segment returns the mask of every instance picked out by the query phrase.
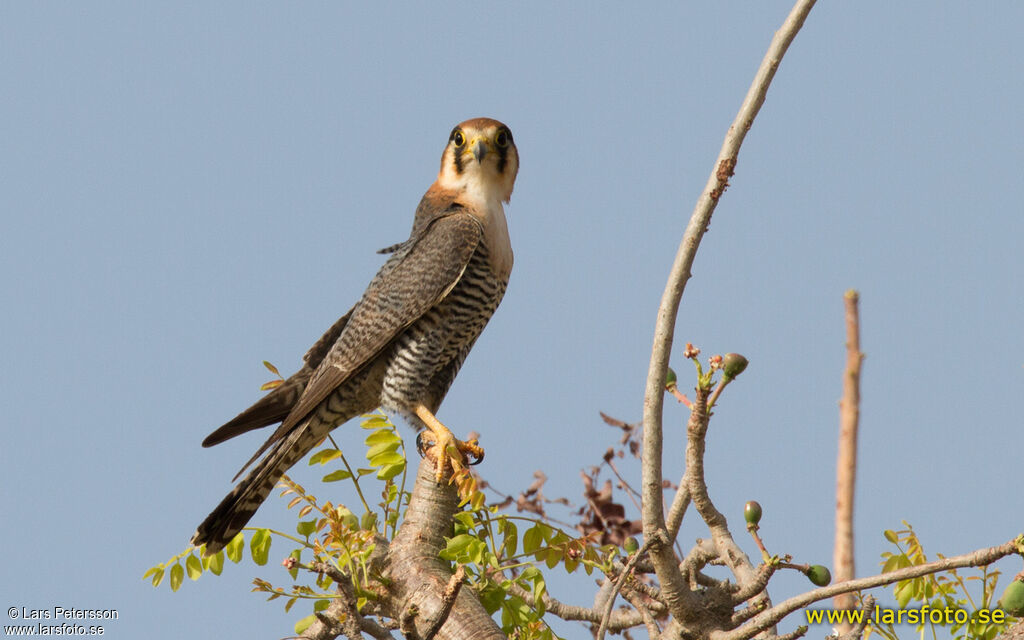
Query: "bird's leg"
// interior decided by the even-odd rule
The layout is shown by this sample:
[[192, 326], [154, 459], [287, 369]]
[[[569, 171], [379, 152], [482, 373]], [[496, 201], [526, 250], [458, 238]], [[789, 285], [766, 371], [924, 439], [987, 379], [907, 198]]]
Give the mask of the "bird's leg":
[[[443, 478], [445, 469], [450, 465], [454, 475], [467, 464], [476, 464], [484, 458], [484, 450], [480, 447], [475, 439], [465, 442], [458, 440], [447, 427], [440, 422], [425, 405], [419, 404], [414, 409], [415, 414], [433, 435], [434, 443], [424, 448], [426, 453], [431, 458], [435, 465], [437, 482], [441, 482]], [[476, 459], [472, 463], [470, 456]]]

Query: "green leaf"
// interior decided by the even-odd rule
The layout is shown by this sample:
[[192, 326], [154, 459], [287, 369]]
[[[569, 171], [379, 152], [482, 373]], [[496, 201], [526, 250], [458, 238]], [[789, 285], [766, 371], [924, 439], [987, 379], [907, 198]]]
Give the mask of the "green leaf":
[[278, 369], [272, 364], [264, 359], [263, 364], [270, 372], [276, 375], [280, 376]]
[[526, 531], [523, 537], [523, 551], [527, 554], [533, 554], [540, 548], [543, 541], [543, 535], [540, 528], [542, 526], [538, 523]]
[[208, 566], [210, 571], [215, 575], [221, 575], [223, 569], [225, 554], [223, 550], [221, 550], [209, 558]]
[[376, 477], [381, 480], [388, 480], [402, 473], [406, 467], [404, 459], [402, 463], [396, 464], [383, 465], [377, 472]]
[[485, 542], [476, 538], [473, 543], [471, 543], [467, 549], [468, 555], [470, 562], [479, 565], [484, 564], [484, 555], [487, 551], [487, 546]]
[[152, 582], [153, 587], [158, 587], [160, 583], [161, 583], [165, 573], [165, 569], [161, 567], [155, 567], [156, 571], [153, 575]]
[[240, 562], [242, 558], [244, 547], [244, 532], [240, 531], [225, 548], [227, 556], [232, 562], [236, 564]]
[[559, 564], [563, 557], [563, 553], [562, 550], [554, 547], [548, 547], [545, 560], [546, 565], [549, 569], [553, 568]]
[[370, 446], [388, 442], [401, 442], [399, 436], [389, 428], [386, 428], [375, 431], [365, 438], [365, 445]]
[[885, 539], [891, 543], [896, 544], [899, 540], [899, 538], [895, 531], [889, 530], [885, 530], [884, 535]]
[[391, 465], [405, 462], [405, 458], [401, 454], [394, 452], [387, 452], [375, 456], [369, 459], [370, 464], [377, 468], [385, 465]]
[[176, 592], [180, 587], [184, 577], [184, 570], [180, 563], [176, 563], [171, 569], [170, 582], [170, 586], [173, 592]]
[[461, 524], [465, 529], [472, 529], [474, 525], [474, 518], [473, 513], [465, 511], [460, 511], [453, 517], [457, 524]]
[[358, 468], [357, 471], [357, 476], [360, 477], [371, 474], [375, 473], [375, 469], [369, 468]]
[[506, 596], [505, 591], [492, 583], [485, 586], [478, 596], [481, 604], [489, 614], [492, 614], [500, 608]]
[[297, 522], [296, 528], [297, 532], [301, 535], [307, 537], [316, 531], [316, 519], [310, 520]]
[[441, 551], [441, 557], [449, 560], [453, 560], [467, 548], [472, 543], [478, 539], [470, 534], [461, 534], [447, 540], [445, 549]]
[[338, 481], [345, 480], [352, 477], [352, 474], [348, 471], [344, 469], [340, 469], [330, 473], [323, 476], [322, 481], [325, 482], [334, 482]]
[[266, 564], [268, 560], [269, 550], [271, 545], [272, 537], [268, 529], [258, 529], [253, 535], [250, 544], [250, 550], [253, 561], [258, 565], [262, 566]]
[[308, 465], [312, 466], [316, 464], [325, 464], [330, 461], [342, 457], [342, 452], [337, 449], [324, 449], [317, 452], [310, 457]]
[[310, 626], [316, 621], [316, 616], [311, 614], [297, 621], [294, 626], [295, 634], [300, 635]]
[[565, 557], [564, 567], [567, 573], [572, 573], [578, 568], [579, 564], [579, 560], [569, 556]]
[[554, 535], [549, 534], [546, 538], [551, 546], [560, 545], [569, 542], [569, 537], [564, 533], [560, 531], [555, 532], [554, 530], [549, 527], [546, 527], [550, 533], [554, 533]]
[[542, 573], [538, 570], [535, 577], [532, 582], [533, 582], [532, 594], [534, 599], [534, 606], [540, 615], [544, 614], [545, 609], [543, 601], [543, 597], [546, 592], [546, 583]]
[[899, 609], [905, 609], [914, 594], [914, 586], [913, 581], [905, 581], [897, 586], [895, 590], [895, 595]]
[[341, 519], [343, 524], [347, 528], [354, 529], [358, 528], [358, 518], [346, 507], [339, 505], [335, 510], [337, 517]]
[[506, 557], [513, 557], [516, 553], [518, 542], [517, 526], [511, 521], [506, 519], [502, 521], [502, 526], [504, 537], [501, 548], [501, 553]]
[[378, 415], [372, 415], [359, 424], [362, 429], [372, 430], [379, 429], [383, 427], [392, 428], [393, 426], [385, 417]]
[[882, 573], [886, 573], [891, 572], [899, 568], [900, 558], [904, 556], [897, 555], [893, 555], [887, 559], [882, 568]]
[[371, 461], [376, 457], [382, 454], [395, 452], [401, 443], [396, 440], [391, 440], [393, 441], [379, 443], [372, 446], [366, 451], [366, 458]]
[[[293, 559], [297, 562], [301, 562], [301, 549], [294, 549], [288, 556]], [[293, 580], [297, 579], [298, 571], [298, 566], [288, 569], [288, 571]]]
[[203, 571], [201, 563], [199, 559], [194, 554], [190, 554], [186, 560], [186, 567], [189, 578], [194, 581], [199, 579]]
[[482, 509], [484, 505], [486, 498], [485, 494], [481, 491], [477, 491], [472, 494], [470, 500], [470, 508], [474, 511], [478, 511]]

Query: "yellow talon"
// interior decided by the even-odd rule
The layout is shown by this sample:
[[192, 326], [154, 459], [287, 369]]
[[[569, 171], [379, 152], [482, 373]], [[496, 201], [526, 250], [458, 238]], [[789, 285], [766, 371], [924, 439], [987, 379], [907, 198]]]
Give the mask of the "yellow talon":
[[453, 477], [468, 464], [476, 464], [484, 458], [484, 451], [475, 439], [464, 442], [457, 439], [448, 428], [443, 425], [425, 406], [420, 405], [415, 408], [415, 413], [423, 422], [433, 437], [433, 442], [425, 447], [424, 452], [434, 463], [436, 471], [436, 479], [439, 483], [443, 480], [446, 469], [451, 468]]

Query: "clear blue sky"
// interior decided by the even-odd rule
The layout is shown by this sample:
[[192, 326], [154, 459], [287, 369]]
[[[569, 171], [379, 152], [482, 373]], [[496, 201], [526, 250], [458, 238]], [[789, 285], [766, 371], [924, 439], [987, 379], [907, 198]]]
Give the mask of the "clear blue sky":
[[[259, 434], [203, 451], [200, 439], [258, 397], [265, 358], [290, 373], [308, 347], [358, 296], [383, 259], [374, 250], [403, 240], [453, 124], [473, 116], [494, 116], [513, 128], [523, 165], [508, 215], [517, 260], [506, 299], [473, 352], [439, 414], [456, 432], [479, 431], [488, 456], [480, 471], [504, 491], [524, 489], [536, 468], [549, 474], [548, 494], [580, 499], [579, 470], [596, 462], [616, 436], [597, 413], [638, 420], [658, 301], [683, 227], [771, 36], [791, 7], [788, 1], [649, 5], [598, 3], [359, 7], [321, 3], [3, 3], [0, 7], [0, 279], [3, 405], [0, 605], [116, 608], [121, 615], [105, 634], [112, 638], [283, 637], [300, 616], [247, 591], [254, 574], [290, 585], [282, 568], [242, 565], [171, 592], [140, 580], [143, 570], [183, 549], [195, 526], [230, 488], [230, 477], [263, 440]], [[1024, 529], [1019, 488], [1021, 420], [1016, 402], [1024, 389], [1024, 260], [1023, 5], [1016, 2], [934, 3], [820, 2], [785, 59], [699, 254], [680, 315], [674, 362], [686, 381], [682, 344], [746, 354], [752, 365], [716, 410], [706, 469], [717, 504], [738, 526], [743, 502], [756, 497], [765, 507], [764, 536], [773, 551], [831, 564], [835, 439], [843, 350], [842, 293], [856, 287], [862, 294], [864, 369], [861, 451], [856, 520], [858, 573], [875, 573], [885, 529], [913, 522], [930, 552], [950, 555], [1005, 541]], [[666, 413], [668, 477], [679, 477], [684, 411], [673, 405]], [[553, 596], [586, 605], [593, 583], [552, 581]], [[289, 528], [293, 519], [274, 499], [254, 523]], [[334, 433], [359, 458], [362, 434], [352, 424]], [[772, 582], [776, 600], [805, 589], [801, 578]], [[684, 541], [705, 533], [692, 519], [683, 526]], [[562, 627], [571, 638], [589, 637], [577, 627]]]

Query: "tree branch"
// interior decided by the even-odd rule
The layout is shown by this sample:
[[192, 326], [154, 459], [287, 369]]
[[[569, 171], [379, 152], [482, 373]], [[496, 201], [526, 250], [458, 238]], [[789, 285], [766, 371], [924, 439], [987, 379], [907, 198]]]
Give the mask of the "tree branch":
[[[855, 625], [844, 625], [849, 628], [844, 632], [841, 632], [838, 640], [857, 640], [863, 636], [865, 630], [871, 619], [871, 613], [875, 604], [875, 598], [869, 595], [864, 598], [862, 609], [863, 614], [860, 621]], [[852, 600], [852, 594], [850, 594]]]
[[616, 580], [612, 591], [604, 605], [604, 610], [601, 617], [601, 621], [597, 635], [597, 640], [603, 640], [606, 633], [616, 597], [621, 590], [625, 582], [630, 576], [633, 570], [640, 558], [653, 544], [658, 544], [654, 539], [648, 539], [640, 549], [633, 554]]
[[745, 553], [736, 544], [728, 528], [726, 519], [713, 504], [706, 484], [703, 466], [707, 428], [709, 423], [708, 404], [709, 388], [696, 388], [687, 430], [686, 465], [687, 470], [684, 480], [695, 508], [706, 524], [711, 533], [717, 555], [727, 564], [742, 586], [757, 581], [756, 573]]
[[[844, 295], [847, 357], [842, 386], [843, 390], [840, 402], [840, 424], [837, 469], [836, 508], [836, 522], [833, 571], [835, 581], [840, 582], [853, 579], [855, 574], [854, 553], [853, 513], [857, 458], [857, 447], [860, 395], [860, 378], [861, 366], [864, 356], [860, 349], [859, 332], [858, 295], [856, 291], [850, 290]], [[852, 594], [841, 594], [834, 599], [834, 608], [839, 609], [852, 609], [856, 603]], [[838, 632], [843, 635], [853, 630], [853, 625], [847, 621], [837, 625]]]
[[627, 590], [623, 592], [623, 597], [642, 615], [648, 634], [648, 640], [660, 640], [660, 629], [650, 609], [639, 595], [640, 594]]
[[[816, 0], [799, 0], [772, 41], [739, 111], [725, 138], [713, 171], [689, 221], [669, 274], [657, 315], [651, 359], [645, 389], [643, 420], [644, 435], [642, 476], [643, 530], [646, 539], [660, 535], [668, 539], [665, 523], [662, 490], [662, 429], [664, 384], [680, 301], [701, 240], [708, 227], [715, 207], [726, 187], [737, 161], [739, 149], [765, 99], [767, 91], [784, 54], [795, 37]], [[683, 618], [695, 602], [680, 572], [670, 544], [652, 546], [650, 555], [672, 616]]]
[[1008, 555], [1018, 553], [1017, 538], [999, 546], [976, 550], [971, 553], [913, 566], [884, 574], [837, 583], [790, 598], [759, 614], [746, 624], [731, 631], [713, 633], [710, 640], [745, 640], [776, 624], [787, 615], [812, 603], [844, 593], [850, 593], [953, 569], [986, 565]]
[[[600, 624], [602, 617], [602, 611], [595, 608], [589, 608], [566, 604], [551, 596], [545, 594], [542, 598], [546, 612], [550, 613], [563, 620], [572, 621], [589, 622], [595, 624]], [[608, 630], [615, 632], [645, 624], [642, 615], [637, 611], [621, 611], [614, 611], [608, 623]], [[533, 602], [533, 594], [512, 581], [509, 587], [508, 593], [518, 596], [528, 602]], [[664, 609], [656, 609], [656, 613], [663, 613]]]

